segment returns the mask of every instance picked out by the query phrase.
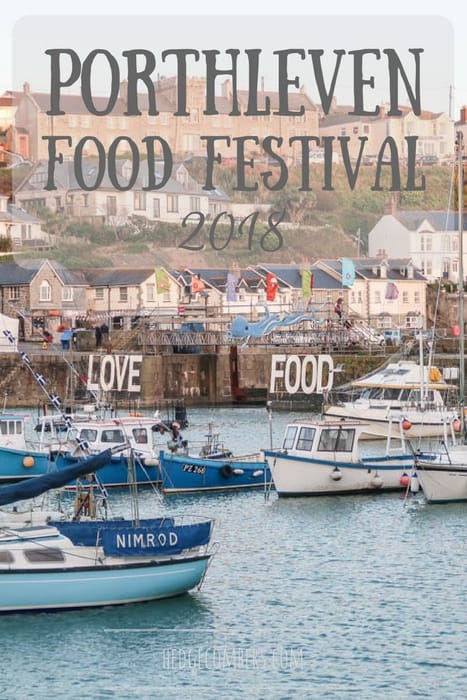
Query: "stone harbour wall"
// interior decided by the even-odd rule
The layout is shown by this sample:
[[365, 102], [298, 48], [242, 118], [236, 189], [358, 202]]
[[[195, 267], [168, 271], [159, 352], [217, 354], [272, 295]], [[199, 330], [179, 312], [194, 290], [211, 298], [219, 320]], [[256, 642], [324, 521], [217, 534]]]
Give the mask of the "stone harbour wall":
[[[323, 396], [319, 393], [304, 393], [300, 384], [310, 387], [319, 373], [319, 355], [311, 361], [306, 349], [292, 348], [278, 349], [226, 347], [212, 353], [155, 355], [87, 353], [72, 351], [57, 354], [41, 349], [28, 353], [33, 371], [45, 378], [47, 391], [58, 395], [64, 404], [71, 405], [89, 398], [85, 387], [93, 388], [106, 400], [114, 406], [156, 408], [167, 403], [181, 402], [187, 405], [219, 405], [264, 403], [270, 399], [277, 408], [319, 408]], [[17, 352], [0, 354], [0, 390], [5, 407], [35, 407], [47, 401], [47, 396]], [[334, 375], [334, 388], [351, 380], [366, 375], [391, 358], [383, 355], [332, 355], [333, 365], [339, 370]], [[283, 374], [284, 357], [291, 368], [288, 379], [289, 385], [297, 380], [298, 390], [291, 394], [284, 385], [284, 378], [278, 378], [274, 393], [270, 392], [271, 371], [274, 366]], [[327, 362], [323, 361], [321, 382], [327, 383]], [[303, 370], [303, 359], [308, 356], [308, 366]], [[437, 358], [437, 365], [443, 366], [442, 358]], [[457, 362], [451, 357], [450, 366]]]

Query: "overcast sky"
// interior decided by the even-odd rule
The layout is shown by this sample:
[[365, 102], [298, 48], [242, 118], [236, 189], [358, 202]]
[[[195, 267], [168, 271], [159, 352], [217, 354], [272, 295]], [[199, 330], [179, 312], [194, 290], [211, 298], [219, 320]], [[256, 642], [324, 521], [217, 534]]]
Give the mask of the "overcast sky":
[[[91, 48], [106, 47], [116, 53], [126, 48], [149, 48], [158, 56], [162, 50], [176, 46], [195, 48], [262, 48], [265, 58], [278, 48], [323, 48], [332, 57], [332, 49], [393, 48], [401, 51], [402, 61], [409, 74], [412, 66], [406, 47], [424, 48], [422, 60], [422, 107], [436, 111], [452, 111], [452, 116], [457, 120], [460, 106], [467, 103], [467, 43], [465, 36], [467, 12], [456, 0], [413, 2], [393, 0], [390, 5], [392, 18], [383, 18], [388, 7], [363, 0], [347, 1], [331, 0], [325, 5], [326, 13], [313, 14], [309, 1], [291, 0], [285, 5], [271, 6], [271, 2], [238, 0], [232, 7], [208, 0], [200, 0], [195, 5], [187, 0], [180, 0], [169, 12], [155, 11], [155, 3], [148, 0], [134, 0], [131, 4], [131, 17], [125, 20], [117, 15], [128, 15], [130, 4], [115, 0], [111, 3], [96, 3], [85, 0], [74, 6], [53, 0], [44, 0], [39, 4], [30, 0], [17, 3], [9, 2], [2, 10], [0, 45], [2, 72], [0, 78], [0, 90], [19, 87], [28, 79], [33, 90], [47, 90], [50, 73], [48, 59], [43, 52], [45, 48], [74, 48], [84, 57]], [[336, 87], [338, 101], [348, 103], [352, 88], [351, 65], [344, 66]], [[387, 98], [383, 60], [375, 69], [376, 87], [371, 97], [376, 104]], [[297, 64], [296, 72], [314, 100], [312, 77], [305, 64]], [[260, 74], [265, 76], [266, 88], [275, 89], [274, 69], [265, 63]], [[198, 15], [198, 21], [156, 21], [162, 15]], [[226, 26], [220, 18], [214, 22], [202, 19], [203, 15], [240, 15]], [[307, 15], [307, 21], [295, 23], [290, 19], [294, 15]], [[82, 17], [80, 21], [66, 17], [78, 12]], [[260, 16], [246, 22], [241, 18], [252, 14]], [[151, 16], [151, 21], [138, 21], [139, 16]], [[280, 20], [273, 15], [284, 15], [286, 10], [288, 19]], [[26, 18], [39, 15], [36, 21]], [[436, 19], [441, 14], [447, 21]], [[96, 84], [96, 94], [102, 92]], [[407, 102], [402, 94], [401, 103]], [[107, 19], [95, 15], [107, 15]], [[334, 20], [326, 19], [331, 14]]]

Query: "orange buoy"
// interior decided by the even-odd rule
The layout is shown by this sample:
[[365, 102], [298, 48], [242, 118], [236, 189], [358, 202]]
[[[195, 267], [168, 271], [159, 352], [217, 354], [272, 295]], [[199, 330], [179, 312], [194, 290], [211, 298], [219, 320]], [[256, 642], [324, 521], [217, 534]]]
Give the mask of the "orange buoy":
[[401, 486], [406, 487], [410, 484], [410, 478], [408, 474], [405, 473], [401, 475], [399, 482]]
[[23, 466], [26, 468], [31, 468], [34, 466], [35, 462], [33, 457], [31, 456], [25, 456], [23, 459]]
[[455, 432], [460, 432], [461, 427], [461, 423], [459, 419], [454, 419], [452, 422], [452, 426]]
[[403, 419], [402, 423], [402, 427], [404, 431], [410, 430], [412, 426], [411, 422], [407, 419]]

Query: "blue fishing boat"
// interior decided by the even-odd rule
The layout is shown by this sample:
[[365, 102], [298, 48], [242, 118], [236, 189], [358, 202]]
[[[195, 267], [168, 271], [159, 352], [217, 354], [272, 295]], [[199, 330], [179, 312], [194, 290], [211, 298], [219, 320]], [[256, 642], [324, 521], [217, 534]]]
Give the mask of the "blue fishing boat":
[[[133, 520], [80, 520], [52, 522], [46, 526], [23, 528], [0, 527], [0, 612], [46, 611], [120, 604], [158, 599], [183, 594], [200, 585], [205, 575], [210, 558], [209, 546], [213, 522], [178, 523], [172, 518], [140, 519]], [[70, 467], [0, 489], [0, 507], [56, 488], [104, 467], [112, 454], [108, 450]]]
[[50, 464], [48, 451], [28, 443], [26, 439], [25, 428], [26, 416], [12, 413], [1, 413], [0, 418], [0, 483], [25, 479], [44, 474], [49, 470]]
[[234, 457], [230, 454], [206, 456], [199, 456], [161, 451], [159, 455], [161, 489], [164, 494], [191, 492], [230, 491], [264, 487], [271, 479], [270, 471], [267, 463], [261, 453], [243, 456]]
[[159, 484], [160, 478], [158, 463], [158, 454], [163, 443], [162, 436], [169, 428], [156, 416], [129, 415], [111, 419], [95, 417], [86, 419], [57, 415], [43, 416], [35, 426], [35, 439], [27, 438], [26, 422], [29, 417], [21, 414], [0, 414], [0, 484], [39, 476], [51, 470], [63, 469], [82, 461], [85, 457], [103, 452], [110, 447], [126, 444], [126, 449], [111, 454], [108, 463], [100, 470], [99, 477], [102, 484], [107, 487], [120, 487], [128, 485], [129, 463], [130, 456], [134, 463], [134, 480], [139, 485]]
[[[67, 436], [67, 450], [60, 449], [52, 458], [57, 469], [65, 468], [80, 461], [87, 455], [99, 453], [107, 448], [121, 446], [125, 448], [112, 456], [108, 463], [99, 471], [99, 480], [106, 487], [127, 487], [129, 473], [133, 474], [134, 482], [138, 485], [159, 485], [160, 478], [158, 453], [162, 444], [162, 436], [167, 428], [158, 416], [129, 415], [120, 417], [81, 421], [73, 424]], [[133, 463], [129, 469], [130, 458]]]

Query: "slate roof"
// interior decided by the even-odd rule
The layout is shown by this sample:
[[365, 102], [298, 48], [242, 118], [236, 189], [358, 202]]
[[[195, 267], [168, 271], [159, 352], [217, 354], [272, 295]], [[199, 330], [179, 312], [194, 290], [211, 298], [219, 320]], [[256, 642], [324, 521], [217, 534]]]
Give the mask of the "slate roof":
[[[416, 231], [425, 220], [437, 231], [458, 231], [458, 216], [457, 212], [436, 211], [402, 211], [397, 210], [392, 215], [409, 230]], [[467, 218], [464, 216], [464, 230], [467, 230]]]
[[150, 268], [136, 268], [124, 269], [102, 268], [97, 269], [89, 268], [82, 270], [86, 282], [92, 287], [138, 286], [146, 281], [149, 277], [154, 276], [155, 271], [154, 267]]
[[31, 215], [24, 210], [12, 204], [7, 204], [7, 211], [3, 212], [0, 212], [0, 221], [12, 222], [29, 223], [39, 223], [40, 221], [36, 216]]
[[[407, 280], [404, 270], [411, 261], [411, 258], [393, 258], [387, 259], [385, 258], [375, 257], [373, 258], [349, 258], [354, 264], [356, 278], [367, 279], [382, 279], [377, 271], [382, 263], [387, 263], [387, 280]], [[342, 271], [342, 263], [341, 259], [323, 259], [322, 261], [325, 265], [334, 270], [340, 275]], [[414, 272], [413, 279], [422, 281], [426, 279], [421, 273], [418, 268], [412, 265]]]
[[16, 263], [2, 262], [0, 264], [0, 286], [14, 286], [29, 285], [32, 280], [37, 273], [37, 269], [29, 268]]
[[[164, 192], [202, 196], [206, 196], [210, 199], [223, 201], [231, 199], [219, 188], [212, 190], [205, 190], [187, 173], [187, 188], [176, 179], [176, 171], [180, 164], [176, 164], [173, 168], [172, 175], [167, 182], [161, 189], [152, 191], [151, 193]], [[73, 190], [81, 191], [82, 189], [75, 176], [73, 160], [65, 160], [61, 163], [55, 163], [54, 181], [58, 190], [74, 191]], [[30, 191], [38, 191], [42, 193], [48, 176], [48, 161], [41, 161], [35, 170], [20, 188], [20, 192], [24, 194]], [[83, 161], [83, 177], [86, 182], [92, 183], [96, 181], [98, 163], [96, 159], [90, 159]], [[134, 185], [131, 190], [139, 190], [147, 185], [147, 175], [143, 166], [139, 172]], [[124, 172], [126, 166], [124, 160], [117, 160], [117, 178], [123, 187], [126, 182]], [[109, 177], [107, 168], [99, 186], [99, 190], [111, 189], [114, 193], [115, 188]], [[156, 183], [161, 181], [163, 176], [164, 164], [155, 162], [155, 175]]]

